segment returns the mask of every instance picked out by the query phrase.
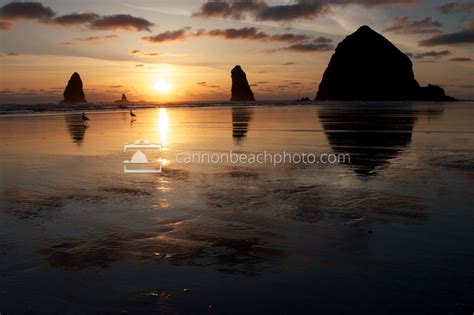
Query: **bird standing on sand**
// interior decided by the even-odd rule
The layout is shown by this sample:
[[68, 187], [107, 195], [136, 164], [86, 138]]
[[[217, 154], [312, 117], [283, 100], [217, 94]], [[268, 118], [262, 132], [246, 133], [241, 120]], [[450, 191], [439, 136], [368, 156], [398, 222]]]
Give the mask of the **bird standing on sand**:
[[82, 115], [82, 119], [84, 123], [88, 123], [86, 122], [90, 120], [89, 119], [85, 114], [83, 111]]
[[132, 118], [132, 119], [136, 118], [136, 114], [134, 113], [133, 112], [131, 108], [130, 111], [130, 115]]

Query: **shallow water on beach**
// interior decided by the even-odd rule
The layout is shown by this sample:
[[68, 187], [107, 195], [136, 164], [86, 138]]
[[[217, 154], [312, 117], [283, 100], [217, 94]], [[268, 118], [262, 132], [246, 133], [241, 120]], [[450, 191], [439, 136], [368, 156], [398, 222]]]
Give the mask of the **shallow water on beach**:
[[[89, 125], [83, 125], [79, 112], [0, 116], [0, 313], [51, 312], [70, 314], [93, 313], [248, 313], [428, 313], [474, 313], [474, 124], [474, 102], [453, 103], [332, 103], [313, 105], [164, 108], [136, 110], [137, 120], [131, 121], [128, 111], [89, 111]], [[350, 164], [241, 164], [178, 163], [177, 157], [186, 154], [264, 153], [350, 154]], [[165, 160], [162, 174], [125, 174], [123, 161], [130, 159], [133, 151], [124, 152], [124, 145], [139, 140], [162, 143], [165, 149], [159, 156]]]

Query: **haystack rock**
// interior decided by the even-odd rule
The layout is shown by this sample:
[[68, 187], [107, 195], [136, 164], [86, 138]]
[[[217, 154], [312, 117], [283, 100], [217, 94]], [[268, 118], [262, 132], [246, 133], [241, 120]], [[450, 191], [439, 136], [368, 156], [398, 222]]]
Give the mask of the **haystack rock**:
[[415, 100], [422, 101], [454, 101], [452, 97], [446, 96], [442, 88], [435, 86], [421, 87], [415, 79], [411, 61], [407, 55], [402, 52], [384, 37], [367, 26], [362, 26], [354, 33], [346, 37], [337, 47], [324, 74], [315, 100], [337, 100], [350, 101], [354, 100], [377, 101]]
[[254, 95], [248, 83], [247, 78], [245, 73], [239, 65], [238, 65], [233, 68], [231, 72], [232, 82], [232, 94], [231, 101], [255, 101]]
[[60, 102], [62, 103], [85, 103], [87, 102], [83, 89], [83, 84], [79, 74], [76, 71], [71, 77], [69, 81], [63, 94], [64, 98], [64, 100]]
[[114, 101], [117, 103], [127, 103], [129, 102], [125, 94], [122, 94], [122, 96], [121, 100]]

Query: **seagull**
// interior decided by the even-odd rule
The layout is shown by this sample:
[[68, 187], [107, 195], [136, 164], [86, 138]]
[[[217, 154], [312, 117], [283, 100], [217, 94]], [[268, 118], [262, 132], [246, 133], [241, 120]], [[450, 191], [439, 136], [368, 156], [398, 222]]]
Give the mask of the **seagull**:
[[135, 112], [134, 114], [131, 108], [130, 110], [130, 114], [132, 118], [132, 119], [136, 117], [136, 116]]
[[85, 114], [83, 111], [82, 115], [82, 119], [84, 123], [88, 123], [86, 122], [90, 120], [89, 119]]

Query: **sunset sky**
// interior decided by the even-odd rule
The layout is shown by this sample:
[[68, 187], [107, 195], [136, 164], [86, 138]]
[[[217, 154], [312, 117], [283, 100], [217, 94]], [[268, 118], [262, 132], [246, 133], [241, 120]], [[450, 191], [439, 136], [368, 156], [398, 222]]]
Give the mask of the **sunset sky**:
[[385, 36], [413, 60], [416, 79], [423, 85], [430, 83], [442, 86], [450, 96], [474, 99], [474, 1], [361, 0], [273, 1], [227, 1], [215, 2], [180, 0], [169, 1], [159, 0], [47, 0], [39, 2], [14, 2], [0, 0], [0, 103], [57, 102], [62, 99], [62, 93], [71, 74], [76, 71], [82, 76], [88, 101], [115, 101], [125, 92], [131, 101], [143, 100], [163, 102], [178, 101], [226, 100], [230, 98], [230, 71], [237, 63], [244, 68], [257, 100], [279, 99], [314, 98], [323, 73], [337, 43], [365, 23]]

